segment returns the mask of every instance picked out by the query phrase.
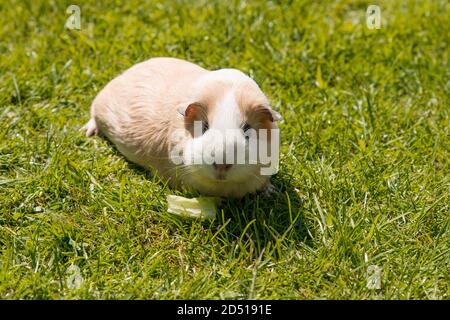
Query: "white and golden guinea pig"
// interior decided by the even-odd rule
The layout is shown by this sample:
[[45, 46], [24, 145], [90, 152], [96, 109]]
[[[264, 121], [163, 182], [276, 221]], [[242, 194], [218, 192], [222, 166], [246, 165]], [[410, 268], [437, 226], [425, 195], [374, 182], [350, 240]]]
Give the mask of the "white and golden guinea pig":
[[[254, 80], [237, 69], [224, 69], [209, 71], [192, 63], [174, 58], [153, 58], [132, 67], [108, 83], [93, 101], [91, 108], [91, 119], [85, 126], [87, 136], [101, 134], [107, 137], [127, 159], [145, 168], [155, 170], [173, 186], [183, 185], [206, 195], [230, 197], [241, 197], [248, 193], [270, 187], [270, 174], [277, 171], [263, 172], [262, 168], [272, 164], [262, 163], [259, 157], [252, 157], [249, 150], [252, 144], [250, 137], [256, 137], [256, 142], [267, 142], [267, 155], [274, 156], [273, 143], [278, 144], [279, 133], [275, 122], [281, 119], [280, 115], [270, 108], [268, 100]], [[246, 150], [245, 162], [237, 161], [238, 157], [228, 157], [228, 152], [238, 152], [238, 150]], [[258, 133], [265, 131], [264, 135]]]

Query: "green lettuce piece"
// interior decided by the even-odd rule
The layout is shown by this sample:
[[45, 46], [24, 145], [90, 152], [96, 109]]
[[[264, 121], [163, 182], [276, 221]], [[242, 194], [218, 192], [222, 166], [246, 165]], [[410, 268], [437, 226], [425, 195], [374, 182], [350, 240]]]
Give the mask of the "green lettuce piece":
[[179, 196], [172, 195], [168, 195], [167, 198], [168, 207], [167, 211], [170, 213], [185, 217], [205, 219], [209, 219], [212, 220], [216, 218], [218, 198], [212, 197], [205, 197], [191, 198], [191, 199]]

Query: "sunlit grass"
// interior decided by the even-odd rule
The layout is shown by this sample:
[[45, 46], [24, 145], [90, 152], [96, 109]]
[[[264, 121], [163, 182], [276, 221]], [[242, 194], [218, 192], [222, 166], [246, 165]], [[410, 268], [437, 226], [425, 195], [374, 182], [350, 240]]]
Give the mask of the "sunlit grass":
[[[382, 29], [369, 31], [365, 23], [366, 1], [154, 1], [132, 1], [121, 4], [108, 1], [81, 3], [81, 31], [64, 29], [67, 3], [56, 1], [2, 1], [0, 10], [0, 297], [35, 299], [76, 298], [214, 299], [219, 298], [256, 299], [408, 299], [449, 299], [449, 223], [449, 42], [450, 9], [447, 1], [379, 1], [382, 17]], [[90, 103], [107, 81], [132, 65], [153, 56], [172, 56], [186, 59], [210, 69], [235, 67], [253, 76], [285, 119], [282, 125], [281, 169], [273, 182], [278, 191], [271, 197], [259, 193], [240, 200], [225, 201], [215, 222], [186, 221], [166, 213], [166, 194], [193, 195], [168, 189], [162, 181], [129, 163], [103, 139], [87, 139], [77, 130], [88, 120]], [[381, 269], [381, 290], [367, 288], [367, 269], [374, 264]]]

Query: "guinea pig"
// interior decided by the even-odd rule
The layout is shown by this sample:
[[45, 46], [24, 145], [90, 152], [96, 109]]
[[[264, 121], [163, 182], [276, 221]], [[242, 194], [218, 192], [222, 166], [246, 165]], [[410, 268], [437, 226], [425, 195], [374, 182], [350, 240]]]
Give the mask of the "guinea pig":
[[[237, 69], [224, 69], [209, 71], [195, 64], [180, 59], [160, 57], [136, 64], [108, 83], [93, 101], [91, 108], [91, 119], [84, 127], [87, 136], [98, 135], [105, 135], [128, 160], [148, 169], [155, 170], [174, 187], [184, 186], [205, 195], [229, 197], [241, 197], [248, 193], [271, 189], [270, 177], [278, 168], [278, 150], [279, 134], [276, 122], [281, 119], [281, 115], [270, 107], [268, 100], [255, 81]], [[246, 153], [239, 161], [232, 155], [239, 150]], [[260, 157], [261, 149], [267, 149], [264, 156]], [[251, 146], [257, 147], [251, 150]]]

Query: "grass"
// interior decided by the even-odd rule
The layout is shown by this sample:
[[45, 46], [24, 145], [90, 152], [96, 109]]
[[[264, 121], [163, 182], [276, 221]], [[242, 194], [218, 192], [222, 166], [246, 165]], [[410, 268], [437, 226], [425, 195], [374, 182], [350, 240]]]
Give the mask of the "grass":
[[[72, 1], [1, 1], [0, 6], [0, 276], [0, 299], [211, 299], [450, 299], [449, 130], [449, 42], [450, 8], [447, 1], [376, 1], [381, 9], [382, 25], [380, 30], [368, 30], [364, 19], [368, 1], [175, 1], [103, 1], [81, 2], [81, 30], [65, 30], [66, 8]], [[163, 182], [128, 162], [103, 139], [86, 139], [78, 130], [88, 119], [91, 100], [110, 79], [137, 62], [156, 56], [172, 56], [186, 59], [210, 69], [236, 67], [253, 76], [285, 119], [282, 125], [281, 171], [272, 180], [278, 191], [270, 197], [263, 194], [249, 195], [245, 199], [225, 201], [215, 222], [181, 220], [167, 213], [165, 198], [167, 194], [195, 195], [168, 189]], [[371, 289], [367, 284], [370, 266], [380, 267], [381, 289]]]

